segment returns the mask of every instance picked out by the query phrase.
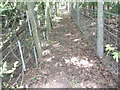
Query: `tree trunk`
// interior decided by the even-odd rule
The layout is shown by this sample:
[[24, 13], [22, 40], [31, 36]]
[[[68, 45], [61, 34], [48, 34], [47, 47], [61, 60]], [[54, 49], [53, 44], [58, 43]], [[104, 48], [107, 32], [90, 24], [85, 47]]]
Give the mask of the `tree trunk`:
[[35, 22], [34, 9], [34, 3], [32, 2], [27, 2], [28, 7], [28, 11], [29, 15], [32, 28], [33, 38], [36, 46], [38, 58], [40, 59], [42, 54], [41, 46], [38, 34], [37, 25], [36, 20]]
[[47, 41], [49, 36], [48, 35], [48, 34], [51, 29], [50, 16], [49, 5], [49, 1], [46, 2], [45, 17], [45, 28], [46, 26], [45, 35]]

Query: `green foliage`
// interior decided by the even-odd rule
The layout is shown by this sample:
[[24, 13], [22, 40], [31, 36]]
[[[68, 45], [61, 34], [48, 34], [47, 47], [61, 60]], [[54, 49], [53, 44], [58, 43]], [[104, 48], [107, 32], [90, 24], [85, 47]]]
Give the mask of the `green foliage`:
[[118, 63], [119, 61], [118, 60], [120, 57], [120, 52], [113, 52], [112, 55], [113, 55], [113, 59], [115, 59]]
[[108, 8], [106, 9], [104, 10], [115, 14], [120, 14], [120, 3], [118, 2], [105, 2], [104, 5]]
[[116, 49], [116, 47], [112, 47], [114, 46], [108, 44], [107, 46], [106, 44], [106, 49], [104, 50], [108, 51], [107, 54], [107, 55], [112, 51]]
[[[1, 8], [0, 8], [0, 16], [8, 16], [11, 15], [11, 13], [15, 13], [15, 12], [13, 12], [13, 10], [15, 10], [15, 6], [11, 6], [13, 3], [10, 2], [7, 2], [7, 3], [0, 3], [0, 6]], [[12, 11], [12, 12], [11, 12]]]
[[33, 77], [29, 80], [31, 81], [35, 81], [38, 80], [37, 77]]
[[110, 54], [112, 55], [113, 59], [117, 61], [118, 62], [119, 62], [120, 54], [119, 50], [118, 52], [117, 49], [117, 47], [113, 47], [112, 45], [107, 44], [105, 50], [106, 52], [107, 50], [107, 55]]
[[119, 14], [120, 14], [120, 3], [116, 3], [118, 4], [113, 4], [112, 11], [111, 9], [112, 13]]
[[[12, 76], [13, 77], [14, 72], [16, 69], [18, 65], [18, 61], [15, 62], [13, 68], [10, 70], [7, 69], [8, 67], [6, 60], [3, 64], [3, 62], [0, 62], [0, 78], [3, 78], [4, 76], [4, 74], [11, 74], [10, 78], [11, 79], [7, 82], [3, 82], [3, 84], [4, 88], [8, 88], [9, 86], [8, 82], [11, 80]], [[1, 83], [0, 82], [0, 84], [1, 84]]]
[[19, 87], [18, 83], [14, 88], [21, 89], [19, 88], [24, 88], [24, 86], [20, 85]]
[[1, 61], [0, 70], [0, 77], [1, 79], [4, 75], [5, 74], [9, 74], [13, 73], [16, 69], [18, 65], [18, 61], [17, 60], [14, 64], [13, 68], [10, 70], [7, 69], [8, 65], [7, 66], [7, 62], [2, 63]]

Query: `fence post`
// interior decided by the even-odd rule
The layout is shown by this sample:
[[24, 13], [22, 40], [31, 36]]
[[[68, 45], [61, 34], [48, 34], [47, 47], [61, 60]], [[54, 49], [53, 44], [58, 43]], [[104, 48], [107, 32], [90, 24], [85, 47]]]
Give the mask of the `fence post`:
[[70, 2], [67, 2], [67, 10], [69, 14], [70, 11]]
[[104, 54], [104, 39], [103, 26], [103, 0], [98, 0], [98, 23], [97, 36], [97, 53], [100, 58], [102, 58]]
[[73, 2], [70, 2], [70, 15], [73, 19]]
[[0, 90], [2, 90], [2, 77], [0, 77]]
[[20, 41], [18, 39], [18, 44], [20, 53], [22, 65], [22, 70], [25, 71], [26, 71], [25, 61], [24, 61], [22, 49]]
[[80, 17], [79, 14], [80, 16], [79, 11], [79, 2], [77, 2], [77, 22], [78, 28], [80, 26], [80, 22], [79, 21]]

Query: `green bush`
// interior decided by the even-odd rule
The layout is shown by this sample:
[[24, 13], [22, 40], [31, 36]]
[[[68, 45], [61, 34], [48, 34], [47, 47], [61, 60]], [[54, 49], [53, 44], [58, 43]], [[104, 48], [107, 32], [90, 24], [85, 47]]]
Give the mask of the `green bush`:
[[106, 52], [107, 50], [107, 56], [108, 54], [112, 55], [112, 58], [118, 62], [119, 62], [120, 56], [120, 52], [118, 50], [117, 52], [117, 47], [115, 47], [111, 45], [107, 44], [105, 50]]
[[[3, 78], [5, 74], [11, 74], [11, 77], [13, 77], [14, 72], [16, 69], [18, 65], [18, 61], [17, 60], [14, 64], [13, 68], [10, 70], [6, 69], [8, 68], [7, 62], [2, 63], [4, 62], [0, 62], [0, 80], [3, 80], [1, 79]], [[0, 89], [2, 85], [2, 84], [3, 83], [0, 83]], [[5, 81], [3, 84], [6, 83]], [[7, 86], [9, 85], [7, 84], [6, 84]], [[0, 81], [1, 82], [3, 81]], [[7, 81], [7, 83], [8, 83], [8, 82]]]
[[113, 5], [111, 12], [112, 10], [112, 13], [119, 14], [120, 16], [120, 3], [116, 3], [118, 4]]

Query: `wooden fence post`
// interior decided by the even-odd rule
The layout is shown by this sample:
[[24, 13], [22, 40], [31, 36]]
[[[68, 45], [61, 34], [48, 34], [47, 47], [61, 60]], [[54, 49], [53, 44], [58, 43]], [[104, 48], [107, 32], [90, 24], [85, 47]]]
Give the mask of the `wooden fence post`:
[[98, 23], [97, 36], [97, 53], [100, 58], [102, 58], [104, 54], [104, 38], [103, 25], [103, 0], [98, 0]]

